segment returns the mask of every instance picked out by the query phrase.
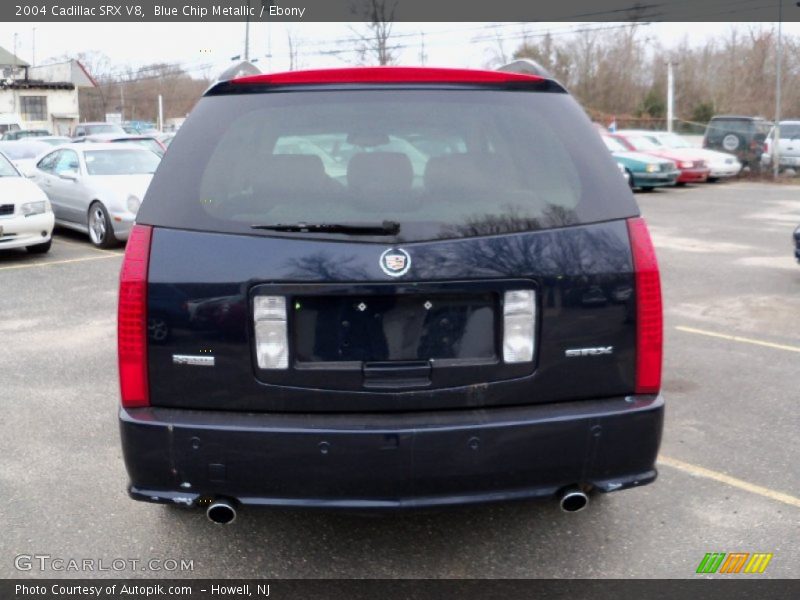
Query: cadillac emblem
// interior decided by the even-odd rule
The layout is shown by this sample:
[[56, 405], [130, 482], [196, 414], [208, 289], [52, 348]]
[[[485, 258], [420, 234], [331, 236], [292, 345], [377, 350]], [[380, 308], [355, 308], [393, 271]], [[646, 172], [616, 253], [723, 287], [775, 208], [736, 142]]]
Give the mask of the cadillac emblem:
[[399, 249], [388, 249], [380, 255], [379, 264], [383, 272], [392, 277], [398, 277], [407, 273], [411, 264], [411, 259], [409, 255], [405, 250]]

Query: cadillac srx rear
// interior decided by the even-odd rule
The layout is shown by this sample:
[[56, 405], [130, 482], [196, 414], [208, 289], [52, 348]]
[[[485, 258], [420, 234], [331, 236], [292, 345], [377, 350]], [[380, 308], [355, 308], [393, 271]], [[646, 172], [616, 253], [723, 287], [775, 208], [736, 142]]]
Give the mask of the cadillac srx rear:
[[609, 492], [653, 482], [663, 420], [660, 390], [662, 340], [661, 293], [654, 249], [631, 192], [583, 111], [557, 82], [519, 73], [444, 69], [362, 68], [252, 76], [219, 83], [206, 92], [172, 143], [149, 188], [128, 243], [120, 284], [119, 317], [120, 426], [133, 499], [204, 507], [216, 522], [231, 521], [238, 505], [374, 508], [410, 507], [558, 496], [566, 510], [582, 509], [592, 491]]

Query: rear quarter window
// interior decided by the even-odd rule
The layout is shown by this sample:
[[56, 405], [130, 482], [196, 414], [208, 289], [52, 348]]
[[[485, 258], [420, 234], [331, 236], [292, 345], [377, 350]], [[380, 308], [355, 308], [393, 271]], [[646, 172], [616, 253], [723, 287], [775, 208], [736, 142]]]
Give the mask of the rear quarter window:
[[308, 222], [356, 223], [389, 220], [401, 223], [400, 239], [410, 241], [524, 231], [627, 217], [639, 212], [615, 164], [582, 110], [564, 93], [460, 89], [439, 90], [379, 89], [375, 90], [299, 91], [205, 97], [181, 129], [154, 178], [139, 214], [141, 223], [195, 229], [256, 234], [251, 226]]

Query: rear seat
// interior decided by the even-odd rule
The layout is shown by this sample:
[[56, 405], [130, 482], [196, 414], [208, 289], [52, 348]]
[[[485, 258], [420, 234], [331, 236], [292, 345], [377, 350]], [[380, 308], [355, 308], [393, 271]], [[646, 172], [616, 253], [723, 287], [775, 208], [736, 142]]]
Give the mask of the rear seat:
[[318, 156], [309, 154], [276, 154], [268, 157], [262, 164], [260, 169], [250, 175], [253, 194], [236, 199], [238, 212], [257, 214], [276, 207], [276, 216], [283, 212], [281, 204], [319, 204], [320, 198], [331, 199], [342, 192], [344, 187], [326, 174], [322, 161]]
[[402, 210], [402, 206], [411, 199], [413, 180], [413, 171], [411, 163], [407, 155], [399, 152], [374, 152], [366, 153], [362, 152], [352, 156], [347, 166], [347, 179], [350, 192], [359, 199], [365, 209], [383, 209]]
[[454, 200], [466, 193], [497, 191], [508, 186], [513, 174], [511, 167], [507, 162], [501, 160], [497, 155], [485, 153], [465, 153], [461, 154], [450, 154], [432, 157], [428, 160], [424, 176], [424, 185], [427, 192], [435, 194], [445, 200], [449, 199]]

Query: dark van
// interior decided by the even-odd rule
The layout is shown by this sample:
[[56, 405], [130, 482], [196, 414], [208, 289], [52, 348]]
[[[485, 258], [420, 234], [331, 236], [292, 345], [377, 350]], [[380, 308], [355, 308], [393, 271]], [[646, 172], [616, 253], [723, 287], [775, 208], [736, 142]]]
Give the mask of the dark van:
[[414, 507], [557, 496], [565, 510], [581, 510], [592, 491], [609, 492], [653, 482], [663, 420], [661, 291], [654, 250], [632, 194], [584, 112], [559, 84], [543, 77], [506, 72], [404, 68], [361, 68], [250, 76], [218, 83], [205, 94], [173, 141], [150, 186], [127, 245], [119, 294], [120, 425], [131, 498], [205, 508], [214, 522], [231, 522], [239, 505], [368, 508]]

